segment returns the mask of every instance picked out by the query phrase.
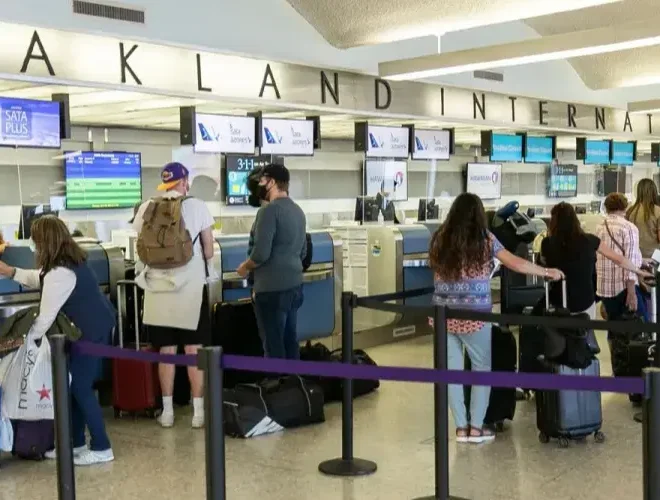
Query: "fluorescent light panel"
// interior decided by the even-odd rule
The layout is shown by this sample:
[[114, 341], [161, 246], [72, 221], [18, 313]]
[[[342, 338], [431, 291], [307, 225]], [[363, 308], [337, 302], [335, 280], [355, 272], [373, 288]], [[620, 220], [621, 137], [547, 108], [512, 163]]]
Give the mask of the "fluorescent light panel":
[[660, 24], [646, 21], [617, 26], [544, 37], [512, 43], [433, 55], [404, 60], [379, 63], [379, 76], [394, 80], [402, 80], [419, 79], [468, 72], [485, 69], [506, 67], [614, 52], [652, 46], [660, 45]]

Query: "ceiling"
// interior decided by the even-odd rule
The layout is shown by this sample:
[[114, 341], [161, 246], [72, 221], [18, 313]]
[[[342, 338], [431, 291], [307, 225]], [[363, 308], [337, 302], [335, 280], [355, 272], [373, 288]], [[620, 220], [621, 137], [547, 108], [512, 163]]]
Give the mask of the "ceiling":
[[573, 10], [619, 0], [416, 0], [390, 0], [378, 2], [371, 0], [287, 0], [289, 4], [333, 46], [343, 48], [382, 43], [428, 35], [441, 35], [448, 32]]
[[[184, 106], [196, 106], [198, 111], [207, 113], [245, 115], [250, 112], [262, 111], [264, 116], [286, 118], [302, 118], [312, 113], [308, 112], [275, 107], [265, 108], [261, 105], [250, 105], [243, 102], [239, 103], [210, 101], [195, 99], [177, 98], [123, 91], [111, 91], [92, 88], [34, 84], [22, 82], [0, 80], [0, 96], [49, 100], [54, 93], [69, 93], [71, 121], [73, 125], [110, 128], [117, 127], [141, 128], [155, 130], [179, 131], [179, 107]], [[323, 139], [354, 140], [354, 122], [367, 120], [371, 123], [382, 125], [401, 126], [401, 120], [381, 119], [372, 117], [332, 113], [321, 113], [321, 133]], [[454, 128], [456, 144], [467, 147], [480, 144], [480, 131], [487, 128], [474, 125], [464, 126], [436, 120], [412, 120], [417, 128]], [[575, 135], [567, 133], [558, 133], [558, 148], [562, 150], [570, 150], [575, 148]], [[650, 151], [651, 146], [650, 142], [639, 142], [638, 147], [640, 151]], [[502, 128], [498, 131], [505, 133], [516, 133], [513, 129]]]

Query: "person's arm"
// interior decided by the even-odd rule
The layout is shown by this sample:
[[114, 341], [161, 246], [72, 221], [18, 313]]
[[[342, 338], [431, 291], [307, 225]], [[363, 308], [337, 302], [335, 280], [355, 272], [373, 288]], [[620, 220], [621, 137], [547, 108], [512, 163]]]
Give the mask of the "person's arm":
[[42, 338], [51, 327], [60, 311], [72, 293], [76, 285], [76, 276], [74, 272], [69, 269], [63, 267], [59, 267], [52, 270], [45, 275], [43, 281], [43, 286], [39, 310], [39, 315], [35, 319], [30, 330], [29, 335], [36, 339]]
[[214, 243], [212, 227], [208, 227], [202, 230], [200, 234], [200, 238], [202, 246], [204, 259], [208, 261], [213, 259], [214, 255]]
[[39, 289], [41, 285], [40, 282], [40, 270], [29, 270], [13, 267], [1, 261], [0, 262], [0, 275], [13, 280], [31, 289]]
[[555, 280], [563, 279], [564, 275], [560, 270], [554, 269], [548, 269], [537, 265], [525, 259], [520, 258], [507, 250], [504, 247], [494, 235], [489, 235], [491, 241], [493, 257], [497, 258], [504, 266], [513, 271], [522, 274], [538, 276]]
[[254, 244], [248, 260], [246, 264], [249, 270], [259, 267], [269, 259], [272, 251], [272, 246], [276, 230], [276, 206], [271, 205], [262, 208], [256, 220], [254, 239]]
[[598, 247], [597, 252], [618, 266], [636, 275], [644, 277], [646, 276], [650, 276], [650, 273], [642, 270], [634, 265], [634, 263], [623, 255], [612, 250], [608, 245], [601, 241]]
[[[635, 269], [635, 270], [641, 267], [643, 260], [641, 255], [639, 239], [639, 230], [632, 224], [627, 224], [627, 227], [622, 231], [623, 235], [623, 244], [625, 255], [631, 256], [629, 258]], [[628, 277], [628, 281], [633, 281], [634, 284], [637, 283], [637, 271], [631, 271]]]

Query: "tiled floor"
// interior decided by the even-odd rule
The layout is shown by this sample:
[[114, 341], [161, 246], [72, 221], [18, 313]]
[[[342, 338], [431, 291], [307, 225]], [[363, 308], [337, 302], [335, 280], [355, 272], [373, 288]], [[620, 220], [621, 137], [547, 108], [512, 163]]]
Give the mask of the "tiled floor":
[[[321, 476], [317, 471], [318, 462], [340, 454], [340, 405], [327, 406], [326, 424], [247, 441], [227, 439], [228, 500], [324, 500], [409, 499], [433, 493], [432, 390], [428, 385], [384, 383], [377, 393], [355, 401], [355, 449], [358, 456], [378, 461], [379, 471], [371, 477], [345, 480]], [[606, 444], [599, 445], [590, 440], [561, 450], [556, 444], [541, 445], [537, 439], [533, 402], [519, 402], [516, 418], [508, 431], [491, 444], [480, 446], [450, 444], [452, 494], [475, 500], [514, 500], [518, 499], [575, 500], [641, 499], [641, 426], [632, 421], [633, 411], [625, 396], [604, 394], [603, 398]], [[205, 495], [203, 432], [189, 429], [189, 413], [183, 411], [174, 429], [162, 430], [152, 421], [108, 421], [117, 459], [110, 465], [77, 470], [77, 498], [81, 500], [176, 498], [204, 499]], [[55, 463], [18, 462], [6, 459], [0, 470], [0, 500], [39, 499], [56, 499]], [[430, 338], [424, 338], [405, 343], [374, 348], [370, 353], [381, 365], [430, 366], [432, 357]], [[605, 352], [601, 357], [604, 372], [609, 374], [609, 358]]]

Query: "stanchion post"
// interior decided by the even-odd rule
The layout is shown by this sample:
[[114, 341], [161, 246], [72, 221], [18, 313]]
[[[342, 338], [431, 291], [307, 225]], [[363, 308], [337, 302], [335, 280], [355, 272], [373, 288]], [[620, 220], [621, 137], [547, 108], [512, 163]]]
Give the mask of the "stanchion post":
[[660, 368], [650, 368], [644, 370], [645, 386], [645, 391], [643, 405], [643, 500], [660, 500], [660, 476], [658, 472], [660, 465]]
[[207, 500], [226, 500], [225, 451], [223, 412], [223, 372], [221, 364], [222, 360], [222, 349], [218, 347], [209, 347], [198, 350], [198, 368], [204, 371], [204, 385], [205, 395], [204, 399], [205, 415], [206, 476]]
[[[353, 379], [343, 379], [342, 420], [342, 457], [322, 462], [318, 467], [320, 472], [327, 475], [348, 477], [353, 476], [362, 476], [374, 473], [377, 469], [377, 463], [354, 457], [353, 448]], [[351, 292], [343, 292], [341, 302], [342, 324], [342, 362], [346, 364], [353, 364], [353, 313], [356, 306], [357, 296]]]
[[[654, 351], [652, 366], [660, 369], [660, 350], [658, 347], [658, 340], [660, 337], [660, 333], [658, 330], [658, 304], [660, 304], [660, 273], [656, 269], [655, 276], [655, 285], [652, 290], [652, 310], [651, 321], [656, 325], [656, 329], [653, 333]], [[643, 423], [644, 419], [644, 412], [638, 412], [633, 416], [634, 422]]]
[[[435, 478], [435, 495], [416, 499], [418, 500], [466, 500], [461, 498], [450, 495], [449, 475], [448, 428], [448, 392], [446, 384], [435, 383], [434, 388], [434, 442], [435, 462], [434, 466]], [[434, 370], [447, 370], [447, 306], [436, 306], [434, 312], [434, 337], [433, 341], [434, 357]]]
[[57, 460], [57, 483], [59, 500], [75, 500], [76, 496], [73, 457], [72, 428], [70, 407], [69, 374], [66, 335], [54, 335], [49, 338], [51, 349], [54, 412], [55, 440]]

